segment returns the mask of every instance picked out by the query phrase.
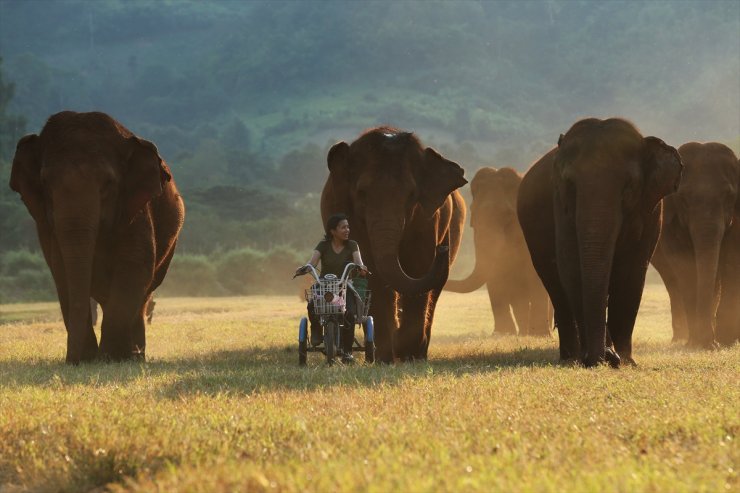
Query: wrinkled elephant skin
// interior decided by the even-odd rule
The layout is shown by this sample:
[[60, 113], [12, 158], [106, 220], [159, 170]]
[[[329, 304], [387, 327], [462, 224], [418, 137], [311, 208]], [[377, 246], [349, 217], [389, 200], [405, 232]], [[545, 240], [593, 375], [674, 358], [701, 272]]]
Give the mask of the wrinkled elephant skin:
[[471, 182], [472, 202], [470, 209], [470, 224], [473, 230], [476, 259], [473, 272], [464, 280], [448, 280], [445, 289], [453, 292], [470, 293], [485, 284], [489, 295], [494, 321], [494, 334], [517, 334], [517, 326], [521, 335], [550, 336], [550, 322], [548, 316], [548, 296], [534, 269], [517, 216], [516, 204], [518, 191], [522, 178], [513, 168], [497, 168], [485, 167], [479, 169]]
[[577, 122], [560, 139], [557, 146], [532, 166], [523, 178], [518, 197], [519, 218], [534, 265], [550, 296], [555, 312], [555, 321], [560, 340], [560, 358], [566, 360], [580, 359], [587, 367], [606, 362], [617, 367], [621, 362], [632, 363], [632, 333], [643, 290], [647, 266], [660, 233], [663, 197], [675, 191], [681, 179], [682, 163], [677, 150], [655, 137], [643, 137], [633, 125], [625, 120], [614, 119], [587, 119]]
[[414, 134], [387, 127], [368, 130], [351, 144], [339, 142], [330, 149], [327, 159], [330, 172], [321, 197], [321, 210], [324, 223], [331, 214], [342, 213], [348, 214], [352, 238], [358, 242], [365, 262], [373, 274], [369, 280], [372, 296], [370, 312], [375, 322], [376, 360], [386, 363], [427, 358], [434, 311], [438, 298], [459, 249], [465, 217], [465, 204], [457, 189], [466, 184], [463, 169], [457, 164], [444, 158], [431, 148], [423, 148]]
[[[66, 362], [73, 364], [97, 358], [120, 360], [145, 356], [145, 305], [152, 292], [163, 280], [174, 252], [176, 241], [184, 219], [184, 206], [169, 169], [153, 144], [136, 136], [105, 113], [78, 113], [67, 111], [51, 115], [40, 134], [24, 136], [18, 143], [12, 165], [10, 188], [19, 193], [36, 224], [41, 247], [54, 279], [67, 333]], [[89, 301], [91, 297], [100, 303], [103, 313], [100, 348], [93, 329]]]
[[651, 261], [663, 279], [670, 297], [674, 341], [686, 340], [693, 347], [713, 348], [716, 342], [729, 346], [740, 339], [740, 192], [740, 164], [733, 151], [723, 144], [715, 143], [702, 144], [693, 142], [680, 146], [679, 151], [685, 166], [684, 174], [678, 192], [664, 199], [664, 221], [662, 234], [654, 255]]

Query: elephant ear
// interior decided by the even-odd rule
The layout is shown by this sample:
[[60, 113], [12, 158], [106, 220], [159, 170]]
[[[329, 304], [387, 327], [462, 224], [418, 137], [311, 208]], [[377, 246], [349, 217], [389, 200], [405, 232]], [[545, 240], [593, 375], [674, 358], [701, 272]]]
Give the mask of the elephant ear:
[[683, 166], [679, 153], [676, 149], [668, 145], [659, 138], [650, 136], [643, 139], [643, 157], [642, 162], [645, 181], [642, 200], [646, 211], [650, 214], [657, 205], [665, 196], [677, 191], [680, 184]]
[[18, 142], [13, 160], [9, 185], [12, 190], [19, 193], [31, 216], [37, 221], [41, 220], [44, 216], [44, 205], [41, 180], [41, 164], [38, 135], [33, 134], [22, 137]]
[[426, 213], [431, 216], [440, 208], [450, 193], [468, 183], [464, 176], [464, 170], [456, 163], [444, 158], [432, 148], [426, 148], [423, 157], [423, 167], [417, 181], [419, 196], [419, 202]]
[[330, 209], [330, 214], [340, 212], [351, 214], [350, 193], [351, 186], [349, 156], [350, 147], [346, 142], [342, 141], [333, 145], [329, 151], [327, 157], [327, 163], [330, 173], [329, 179], [331, 182], [332, 189]]
[[150, 201], [161, 194], [166, 183], [171, 180], [171, 174], [161, 158], [155, 144], [132, 135], [127, 141], [129, 152], [124, 173], [122, 190], [123, 194], [125, 220], [129, 224], [139, 212], [143, 210]]

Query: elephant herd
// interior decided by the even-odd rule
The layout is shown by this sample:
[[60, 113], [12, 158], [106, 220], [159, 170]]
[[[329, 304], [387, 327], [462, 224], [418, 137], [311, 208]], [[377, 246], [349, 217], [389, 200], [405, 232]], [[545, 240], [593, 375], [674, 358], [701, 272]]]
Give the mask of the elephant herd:
[[[329, 174], [320, 198], [323, 220], [340, 211], [346, 214], [370, 271], [378, 362], [427, 359], [435, 308], [442, 290], [469, 292], [486, 284], [498, 333], [550, 336], [550, 305], [560, 340], [560, 359], [578, 361], [585, 365], [633, 363], [632, 334], [650, 261], [658, 270], [670, 295], [674, 340], [687, 339], [690, 345], [704, 347], [737, 342], [740, 334], [740, 163], [732, 151], [722, 144], [686, 144], [677, 150], [655, 137], [643, 137], [628, 120], [588, 118], [575, 123], [523, 177], [511, 168], [479, 170], [471, 182], [470, 224], [473, 229], [476, 261], [473, 272], [464, 280], [448, 281], [450, 267], [459, 252], [467, 211], [459, 189], [467, 183], [463, 168], [421, 143], [414, 134], [386, 126], [368, 130], [351, 143], [339, 142], [327, 152]], [[118, 360], [145, 356], [145, 303], [165, 277], [184, 218], [184, 204], [169, 169], [153, 144], [136, 136], [106, 114], [65, 112], [52, 115], [38, 135], [29, 135], [18, 141], [9, 186], [18, 192], [35, 221], [42, 250], [53, 275], [67, 331], [67, 362], [74, 364], [98, 358]], [[91, 296], [100, 303], [104, 314], [99, 345], [93, 330], [88, 301]]]

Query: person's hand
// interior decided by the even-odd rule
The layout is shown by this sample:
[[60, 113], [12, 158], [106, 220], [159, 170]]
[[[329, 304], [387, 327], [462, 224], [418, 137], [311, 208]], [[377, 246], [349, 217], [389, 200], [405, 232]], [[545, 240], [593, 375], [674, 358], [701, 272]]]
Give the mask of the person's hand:
[[359, 274], [361, 277], [365, 277], [366, 275], [370, 273], [366, 265], [360, 265], [359, 268]]

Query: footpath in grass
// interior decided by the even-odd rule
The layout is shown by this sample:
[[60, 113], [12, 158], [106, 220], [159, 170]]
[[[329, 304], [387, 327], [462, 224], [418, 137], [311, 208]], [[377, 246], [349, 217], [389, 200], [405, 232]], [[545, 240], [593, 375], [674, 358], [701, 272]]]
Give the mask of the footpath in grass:
[[89, 364], [74, 368], [64, 365], [65, 332], [55, 303], [0, 306], [0, 491], [423, 491], [672, 491], [739, 491], [740, 346], [712, 352], [688, 351], [671, 343], [669, 310], [663, 286], [648, 285], [635, 332], [636, 368], [589, 370], [557, 364], [557, 340], [491, 336], [492, 319], [486, 293], [458, 294], [444, 293], [438, 309], [429, 362], [391, 366], [325, 366], [319, 354], [309, 354], [309, 368], [297, 367], [297, 322], [306, 306], [295, 297], [262, 297], [203, 299], [160, 299], [148, 334], [147, 363]]

